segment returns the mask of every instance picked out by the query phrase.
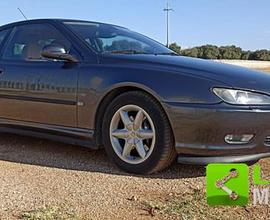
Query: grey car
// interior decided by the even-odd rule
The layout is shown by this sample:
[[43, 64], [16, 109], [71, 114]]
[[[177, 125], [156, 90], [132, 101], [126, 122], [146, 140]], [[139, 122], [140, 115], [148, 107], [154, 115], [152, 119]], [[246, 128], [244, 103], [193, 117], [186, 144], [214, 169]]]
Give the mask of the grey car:
[[219, 64], [213, 62], [179, 56], [161, 44], [142, 35], [122, 27], [100, 23], [84, 21], [53, 19], [41, 19], [14, 23], [0, 27], [0, 131], [46, 138], [97, 149], [105, 147], [108, 156], [119, 167], [128, 172], [146, 174], [157, 172], [167, 167], [178, 157], [178, 162], [194, 164], [206, 164], [216, 162], [252, 162], [270, 156], [270, 126], [268, 122], [270, 117], [270, 75], [242, 68]]

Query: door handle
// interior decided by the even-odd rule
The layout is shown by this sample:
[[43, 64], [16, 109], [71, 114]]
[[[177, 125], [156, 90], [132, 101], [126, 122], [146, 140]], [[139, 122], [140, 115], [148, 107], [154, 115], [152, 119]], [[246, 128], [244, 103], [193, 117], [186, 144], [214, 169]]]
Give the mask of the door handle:
[[4, 72], [4, 70], [2, 69], [0, 69], [0, 74], [3, 74]]

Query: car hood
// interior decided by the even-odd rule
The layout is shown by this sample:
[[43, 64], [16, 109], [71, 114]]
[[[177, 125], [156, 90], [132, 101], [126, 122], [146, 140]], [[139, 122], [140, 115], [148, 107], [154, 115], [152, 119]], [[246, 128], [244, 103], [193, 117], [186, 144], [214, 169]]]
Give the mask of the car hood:
[[270, 74], [265, 73], [245, 68], [239, 67], [233, 65], [223, 64], [217, 62], [194, 58], [184, 57], [180, 56], [160, 55], [111, 55], [105, 58], [103, 62], [108, 62], [116, 64], [120, 62], [129, 65], [134, 64], [151, 65], [151, 69], [164, 68], [181, 73], [183, 72], [187, 73], [201, 77], [210, 79], [216, 81], [222, 82], [231, 87], [243, 89], [254, 90], [270, 94]]

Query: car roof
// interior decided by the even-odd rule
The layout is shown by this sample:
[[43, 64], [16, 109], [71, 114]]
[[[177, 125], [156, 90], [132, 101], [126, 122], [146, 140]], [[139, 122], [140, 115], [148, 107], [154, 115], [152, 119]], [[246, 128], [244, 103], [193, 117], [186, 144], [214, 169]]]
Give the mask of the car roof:
[[0, 30], [2, 29], [11, 28], [15, 26], [26, 24], [28, 24], [40, 22], [88, 22], [96, 24], [110, 25], [112, 26], [124, 28], [125, 27], [123, 27], [116, 25], [105, 23], [98, 22], [92, 21], [83, 20], [69, 19], [30, 19], [32, 20], [27, 20], [10, 23], [2, 26], [0, 26]]

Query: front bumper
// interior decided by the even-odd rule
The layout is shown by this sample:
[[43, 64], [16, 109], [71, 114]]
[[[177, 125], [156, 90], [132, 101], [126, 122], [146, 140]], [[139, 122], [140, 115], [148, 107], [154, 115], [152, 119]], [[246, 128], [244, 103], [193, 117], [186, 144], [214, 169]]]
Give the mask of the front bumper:
[[197, 156], [179, 155], [178, 158], [178, 163], [187, 164], [205, 165], [213, 163], [247, 163], [257, 161], [264, 158], [270, 157], [270, 153], [269, 152], [267, 153], [256, 154], [250, 155], [230, 156]]
[[[174, 134], [176, 145], [176, 149], [179, 155], [179, 162], [196, 164], [206, 164], [216, 162], [222, 162], [226, 163], [231, 162], [247, 162], [260, 159], [266, 157], [270, 157], [270, 145], [267, 141], [270, 136], [270, 107], [242, 107], [230, 105], [223, 103], [209, 105], [201, 104], [190, 104], [168, 103], [164, 103], [164, 106], [170, 120]], [[239, 145], [225, 143], [224, 137], [229, 134], [239, 135], [246, 134], [253, 134], [255, 135], [249, 144], [237, 144]]]

